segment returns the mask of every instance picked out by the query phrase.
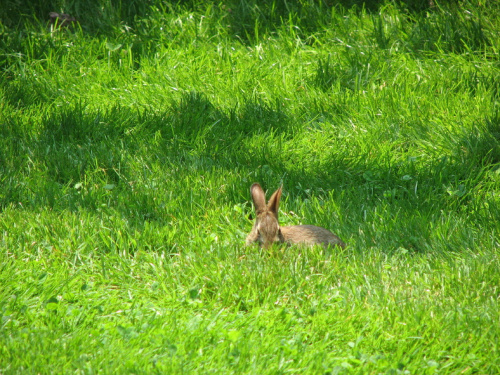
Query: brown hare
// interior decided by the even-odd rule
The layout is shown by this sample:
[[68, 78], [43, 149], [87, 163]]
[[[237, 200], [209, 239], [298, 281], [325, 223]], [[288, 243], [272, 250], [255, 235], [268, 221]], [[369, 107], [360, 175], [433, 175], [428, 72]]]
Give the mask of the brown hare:
[[246, 239], [246, 246], [256, 243], [265, 248], [274, 243], [299, 244], [309, 246], [320, 244], [325, 247], [332, 246], [339, 246], [344, 249], [346, 244], [337, 236], [325, 228], [311, 225], [300, 225], [280, 227], [278, 217], [279, 204], [282, 192], [282, 187], [276, 190], [266, 204], [265, 194], [262, 188], [258, 183], [254, 183], [250, 188], [250, 190], [256, 213], [256, 218], [255, 223], [250, 233]]

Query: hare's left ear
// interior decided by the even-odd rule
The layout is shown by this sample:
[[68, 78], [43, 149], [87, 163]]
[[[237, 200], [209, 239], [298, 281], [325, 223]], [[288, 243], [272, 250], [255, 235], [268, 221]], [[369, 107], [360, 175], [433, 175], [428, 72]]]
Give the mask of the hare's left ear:
[[275, 214], [276, 217], [278, 217], [278, 213], [280, 200], [282, 192], [282, 186], [280, 186], [272, 195], [267, 205], [268, 209]]
[[250, 187], [250, 191], [252, 199], [253, 200], [256, 212], [262, 211], [266, 209], [265, 193], [264, 192], [262, 188], [259, 183], [255, 183]]

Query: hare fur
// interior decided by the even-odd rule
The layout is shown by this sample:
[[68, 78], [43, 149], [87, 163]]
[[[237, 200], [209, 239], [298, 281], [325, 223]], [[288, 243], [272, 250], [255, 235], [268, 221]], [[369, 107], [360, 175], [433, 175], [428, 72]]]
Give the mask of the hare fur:
[[320, 244], [325, 247], [332, 246], [339, 246], [344, 249], [346, 244], [337, 236], [325, 228], [311, 225], [279, 226], [278, 215], [279, 205], [282, 192], [282, 187], [278, 188], [272, 195], [267, 203], [263, 189], [258, 183], [254, 183], [250, 188], [251, 195], [254, 205], [256, 213], [256, 219], [253, 227], [246, 239], [246, 246], [256, 243], [265, 248], [274, 243], [299, 244], [309, 246]]

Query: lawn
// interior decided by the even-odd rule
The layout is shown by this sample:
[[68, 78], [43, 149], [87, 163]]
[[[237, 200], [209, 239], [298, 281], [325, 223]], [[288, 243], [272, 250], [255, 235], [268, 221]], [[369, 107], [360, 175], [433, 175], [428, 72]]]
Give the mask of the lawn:
[[[267, 1], [248, 0], [167, 2], [163, 1], [32, 1], [29, 5], [7, 0], [0, 13], [0, 374], [96, 373], [339, 374], [499, 374], [500, 362], [500, 5], [483, 1], [414, 1]], [[347, 248], [244, 247], [255, 217], [249, 187], [258, 181], [269, 194], [283, 184], [280, 218], [282, 225], [311, 224], [328, 228], [348, 244]], [[49, 12], [66, 12], [77, 19], [68, 26], [49, 22]]]

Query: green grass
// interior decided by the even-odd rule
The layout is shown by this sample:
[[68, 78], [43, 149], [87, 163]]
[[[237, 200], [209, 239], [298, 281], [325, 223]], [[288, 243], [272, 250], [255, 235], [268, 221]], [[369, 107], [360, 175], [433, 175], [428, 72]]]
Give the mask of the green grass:
[[[359, 2], [257, 2], [249, 1], [165, 3], [159, 2], [33, 2], [27, 10], [8, 0], [0, 16], [0, 373], [134, 373], [495, 374], [500, 372], [500, 149], [499, 74], [500, 8], [492, 2], [445, 2], [423, 7], [415, 2], [379, 2], [363, 8]], [[269, 252], [243, 246], [254, 215], [248, 187], [258, 181], [269, 191], [284, 185], [280, 216], [283, 224], [316, 224], [332, 230], [350, 245], [345, 249], [272, 248]], [[45, 23], [49, 10], [69, 12], [81, 21], [74, 30], [50, 30]]]

